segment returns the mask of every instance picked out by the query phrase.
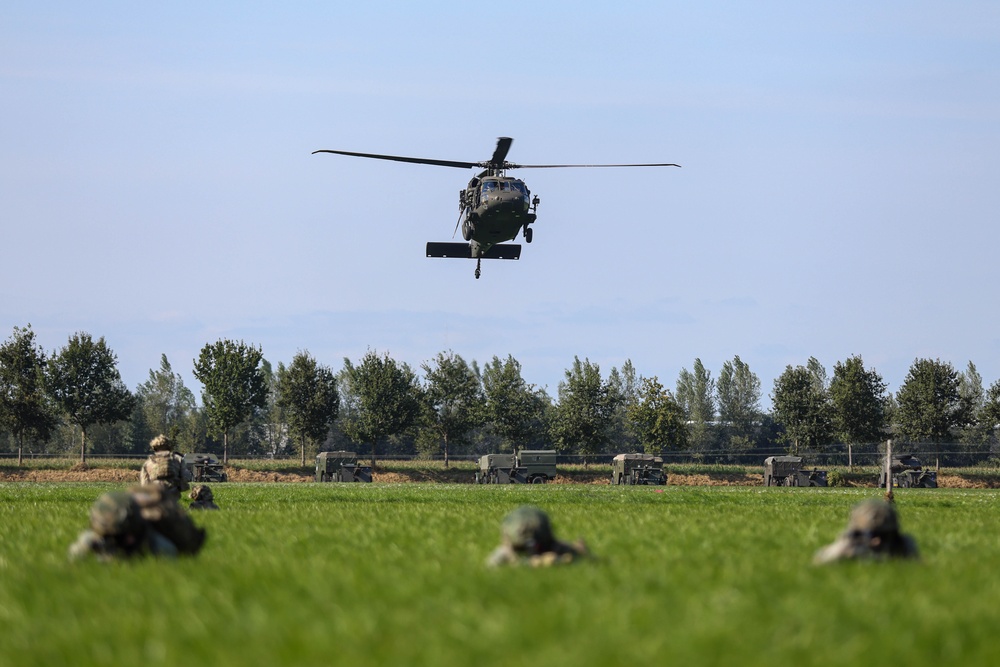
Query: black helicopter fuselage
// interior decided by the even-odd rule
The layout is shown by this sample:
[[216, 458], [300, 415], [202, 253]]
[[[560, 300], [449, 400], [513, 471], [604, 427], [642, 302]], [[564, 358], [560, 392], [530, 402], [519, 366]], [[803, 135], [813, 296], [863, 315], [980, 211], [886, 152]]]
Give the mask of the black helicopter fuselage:
[[478, 257], [487, 253], [492, 246], [514, 239], [523, 232], [526, 240], [530, 242], [531, 230], [528, 226], [536, 220], [531, 201], [530, 192], [522, 180], [510, 177], [489, 175], [473, 178], [466, 189], [460, 191], [460, 211], [466, 212], [462, 227], [463, 238], [470, 243], [472, 257]]

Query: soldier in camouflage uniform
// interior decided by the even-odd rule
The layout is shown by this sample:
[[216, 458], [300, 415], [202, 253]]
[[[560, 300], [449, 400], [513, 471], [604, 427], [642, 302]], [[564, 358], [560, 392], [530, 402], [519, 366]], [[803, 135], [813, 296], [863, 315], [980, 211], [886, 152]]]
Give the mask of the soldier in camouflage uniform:
[[190, 493], [190, 497], [192, 500], [188, 508], [192, 510], [200, 509], [211, 510], [216, 510], [221, 509], [214, 503], [213, 494], [208, 485], [198, 484], [193, 487]]
[[116, 491], [103, 494], [95, 502], [90, 513], [91, 528], [83, 532], [69, 549], [70, 560], [79, 560], [92, 555], [102, 562], [151, 555], [173, 558], [180, 554], [196, 554], [204, 543], [206, 531], [197, 527], [172, 495], [166, 493], [159, 486], [140, 486], [124, 491]]
[[883, 500], [869, 499], [855, 506], [852, 510], [847, 528], [836, 541], [822, 548], [815, 554], [814, 563], [822, 564], [851, 559], [917, 558], [918, 554], [917, 546], [913, 538], [900, 532], [898, 518], [894, 506]]
[[181, 492], [187, 490], [192, 479], [191, 472], [184, 464], [182, 455], [173, 451], [173, 446], [171, 441], [167, 436], [160, 434], [149, 443], [153, 452], [144, 463], [140, 473], [140, 485], [158, 485], [179, 500]]
[[525, 505], [515, 509], [504, 518], [501, 528], [502, 543], [487, 559], [487, 566], [512, 565], [549, 566], [555, 564], [572, 562], [590, 555], [582, 539], [572, 544], [566, 543], [555, 539], [548, 516], [540, 508]]

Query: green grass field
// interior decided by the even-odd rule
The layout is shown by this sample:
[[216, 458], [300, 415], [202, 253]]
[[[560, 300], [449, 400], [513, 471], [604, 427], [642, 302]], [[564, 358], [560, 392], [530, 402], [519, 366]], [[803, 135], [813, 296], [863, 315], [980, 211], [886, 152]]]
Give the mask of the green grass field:
[[[843, 529], [850, 506], [874, 490], [683, 487], [400, 485], [231, 484], [214, 486], [222, 512], [197, 514], [210, 539], [197, 558], [112, 564], [66, 562], [66, 548], [86, 525], [89, 505], [108, 484], [8, 484], [0, 484], [0, 665], [157, 665], [195, 662], [208, 665], [498, 665], [544, 663], [564, 665], [667, 664], [721, 665], [858, 664], [869, 663], [994, 665], [1000, 652], [1000, 492], [989, 490], [896, 490], [904, 530], [916, 536], [924, 556], [920, 562], [853, 563], [817, 568], [809, 564], [814, 551]], [[485, 569], [482, 562], [498, 541], [498, 524], [507, 511], [528, 501], [547, 509], [561, 538], [586, 537], [598, 560], [553, 569]]]

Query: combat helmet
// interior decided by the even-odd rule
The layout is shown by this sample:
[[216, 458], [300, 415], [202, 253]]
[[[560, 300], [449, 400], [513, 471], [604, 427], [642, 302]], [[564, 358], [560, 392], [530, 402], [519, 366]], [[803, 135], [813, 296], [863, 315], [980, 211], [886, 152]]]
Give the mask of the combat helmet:
[[145, 526], [145, 521], [141, 515], [141, 511], [136, 501], [130, 493], [122, 491], [114, 491], [102, 494], [95, 502], [90, 511], [91, 528], [99, 535], [103, 537], [115, 537], [127, 535], [137, 535], [142, 532]]
[[171, 451], [173, 448], [173, 443], [165, 434], [161, 434], [150, 440], [150, 446], [153, 451]]
[[204, 501], [209, 502], [213, 501], [213, 493], [208, 485], [198, 484], [193, 487], [190, 493], [191, 500], [198, 501]]
[[542, 553], [550, 550], [554, 542], [554, 538], [549, 519], [546, 513], [537, 507], [528, 505], [524, 505], [512, 511], [504, 518], [501, 528], [502, 539], [516, 551], [531, 553]]
[[880, 499], [868, 499], [856, 505], [852, 510], [848, 524], [848, 530], [870, 533], [874, 535], [885, 535], [898, 533], [899, 525], [896, 512], [892, 504]]

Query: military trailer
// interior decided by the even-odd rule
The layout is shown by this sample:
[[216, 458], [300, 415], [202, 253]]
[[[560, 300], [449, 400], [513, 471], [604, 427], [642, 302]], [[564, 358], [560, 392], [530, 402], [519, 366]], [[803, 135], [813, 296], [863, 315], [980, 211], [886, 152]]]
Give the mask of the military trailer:
[[803, 458], [796, 456], [774, 456], [764, 459], [764, 486], [804, 487], [827, 487], [827, 471], [816, 469], [808, 470], [803, 465]]
[[214, 454], [206, 453], [189, 453], [183, 455], [183, 464], [191, 473], [194, 482], [226, 482], [228, 477], [221, 462]]
[[666, 485], [667, 477], [663, 469], [663, 458], [647, 454], [639, 453], [623, 454], [615, 455], [612, 461], [611, 485]]
[[479, 458], [479, 468], [476, 474], [476, 482], [482, 484], [530, 483], [539, 484], [553, 480], [556, 475], [556, 461], [557, 453], [553, 450], [523, 450], [516, 455], [512, 454], [488, 454]]
[[372, 482], [372, 467], [357, 464], [357, 456], [356, 452], [335, 451], [333, 452], [322, 452], [317, 456], [316, 471], [316, 482]]
[[[890, 468], [894, 486], [902, 488], [937, 488], [936, 472], [932, 470], [923, 470], [918, 458], [912, 455], [907, 454], [892, 457]], [[886, 485], [886, 475], [884, 468], [880, 473], [878, 483], [880, 488]]]

